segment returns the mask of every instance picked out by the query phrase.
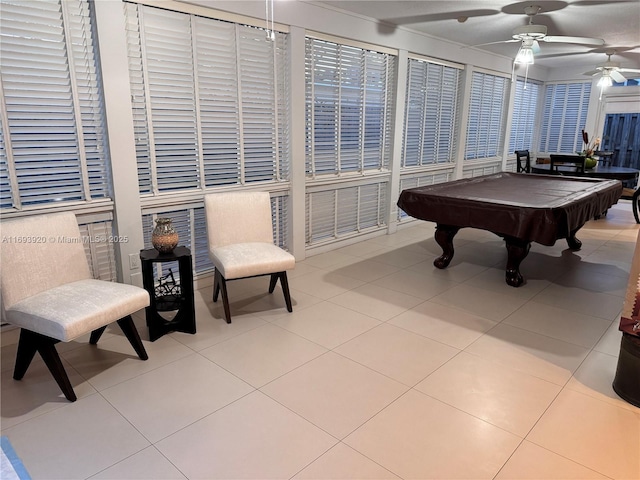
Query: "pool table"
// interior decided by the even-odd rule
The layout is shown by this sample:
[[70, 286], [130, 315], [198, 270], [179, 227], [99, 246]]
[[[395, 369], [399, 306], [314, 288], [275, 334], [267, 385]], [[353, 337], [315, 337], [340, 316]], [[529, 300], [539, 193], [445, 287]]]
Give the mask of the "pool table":
[[494, 174], [403, 190], [396, 205], [412, 217], [436, 223], [435, 239], [444, 253], [433, 262], [436, 267], [442, 269], [448, 266], [454, 256], [453, 239], [460, 228], [469, 227], [488, 230], [504, 238], [507, 250], [506, 283], [517, 288], [525, 281], [518, 268], [528, 253], [532, 242], [550, 246], [560, 239], [566, 239], [570, 249], [579, 250], [582, 244], [576, 237], [576, 232], [588, 221], [606, 212], [609, 207], [616, 203], [622, 192], [622, 183], [618, 180], [608, 180], [589, 178], [502, 172]]

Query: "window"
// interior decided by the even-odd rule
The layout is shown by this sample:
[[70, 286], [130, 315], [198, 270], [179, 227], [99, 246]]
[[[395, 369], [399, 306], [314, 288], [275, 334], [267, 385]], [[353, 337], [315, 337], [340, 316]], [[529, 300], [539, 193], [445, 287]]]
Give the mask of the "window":
[[307, 121], [306, 144], [306, 170], [308, 176], [315, 177], [319, 175], [388, 170], [391, 156], [391, 138], [392, 92], [395, 79], [395, 57], [389, 54], [312, 38], [306, 38], [306, 111]]
[[0, 28], [0, 139], [0, 207], [4, 213], [21, 210], [31, 207], [48, 207], [68, 202], [70, 210], [80, 202], [110, 198], [110, 173], [104, 123], [102, 92], [91, 22], [91, 3], [86, 0], [50, 0], [34, 2], [3, 0]]
[[404, 139], [401, 162], [403, 168], [453, 162], [457, 137], [456, 127], [460, 76], [461, 69], [421, 60], [410, 58], [408, 65], [407, 85], [405, 103]]
[[591, 86], [591, 82], [563, 84], [546, 84], [540, 140], [538, 151], [543, 152], [572, 153], [582, 150], [582, 136], [581, 132], [586, 122]]
[[308, 37], [306, 41], [306, 241], [307, 247], [323, 245], [384, 228], [387, 222], [387, 195], [390, 176], [393, 100], [396, 75], [395, 55], [357, 46]]
[[505, 100], [509, 79], [491, 74], [474, 71], [472, 75], [472, 80], [468, 122], [467, 127], [466, 147], [464, 160], [479, 159], [499, 156], [503, 139]]
[[136, 139], [140, 194], [145, 195], [200, 190], [228, 185], [245, 185], [258, 182], [274, 183], [289, 181], [288, 55], [286, 34], [276, 33], [275, 41], [268, 40], [264, 29], [136, 4], [125, 3], [135, 135]]
[[537, 109], [538, 101], [541, 89], [541, 83], [530, 80], [525, 81], [523, 78], [517, 78], [516, 83], [513, 111], [511, 126], [509, 148], [509, 153], [512, 154], [517, 150], [533, 150], [533, 138], [537, 113]]

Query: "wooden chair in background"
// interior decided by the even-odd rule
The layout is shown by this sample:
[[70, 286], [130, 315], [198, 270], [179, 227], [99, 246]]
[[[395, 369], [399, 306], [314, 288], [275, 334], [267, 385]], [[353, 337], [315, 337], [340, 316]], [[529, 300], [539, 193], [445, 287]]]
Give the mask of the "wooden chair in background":
[[531, 173], [530, 156], [529, 150], [516, 150], [515, 152], [517, 164], [517, 173]]
[[[585, 168], [585, 157], [574, 155], [552, 154], [550, 156], [550, 173], [552, 174], [561, 175], [584, 174]], [[561, 171], [557, 168], [561, 166], [575, 167], [575, 171]]]

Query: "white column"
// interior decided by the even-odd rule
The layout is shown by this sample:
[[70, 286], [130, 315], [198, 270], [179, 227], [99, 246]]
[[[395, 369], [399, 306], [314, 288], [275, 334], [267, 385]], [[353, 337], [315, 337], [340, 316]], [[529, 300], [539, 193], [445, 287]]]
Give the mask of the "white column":
[[305, 184], [306, 180], [305, 165], [305, 35], [305, 29], [292, 26], [289, 33], [290, 51], [290, 69], [291, 87], [290, 91], [291, 147], [291, 189], [290, 204], [292, 232], [292, 240], [291, 251], [298, 261], [305, 259], [306, 213], [305, 203], [306, 199]]
[[127, 238], [128, 241], [115, 244], [117, 260], [118, 281], [142, 286], [139, 252], [144, 245], [137, 171], [133, 118], [131, 107], [124, 12], [123, 3], [99, 0], [94, 2], [103, 83], [109, 147], [113, 182], [114, 210], [114, 221], [118, 236]]
[[509, 95], [507, 104], [505, 124], [504, 125], [504, 141], [502, 153], [502, 165], [501, 170], [506, 172], [508, 163], [507, 161], [510, 155], [514, 155], [515, 152], [509, 150], [510, 142], [510, 137], [512, 124], [517, 82], [515, 78], [510, 84]]
[[470, 102], [470, 98], [472, 82], [473, 66], [467, 63], [462, 75], [462, 81], [460, 97], [462, 102], [460, 109], [460, 114], [456, 131], [458, 132], [458, 141], [456, 147], [455, 160], [454, 179], [463, 179], [464, 155], [466, 148], [466, 139]]
[[391, 163], [391, 172], [389, 194], [389, 200], [388, 233], [393, 233], [397, 231], [397, 224], [398, 210], [397, 203], [400, 193], [400, 176], [402, 155], [405, 111], [405, 103], [407, 76], [408, 60], [408, 50], [401, 50], [398, 52], [397, 69], [397, 80], [395, 90], [392, 95], [395, 95], [395, 111], [393, 117], [393, 147]]

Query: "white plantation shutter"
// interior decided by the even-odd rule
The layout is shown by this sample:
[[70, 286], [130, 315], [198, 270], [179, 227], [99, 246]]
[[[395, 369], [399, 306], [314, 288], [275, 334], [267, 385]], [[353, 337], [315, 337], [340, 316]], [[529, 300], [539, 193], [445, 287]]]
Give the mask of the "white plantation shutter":
[[582, 150], [582, 136], [581, 132], [585, 125], [591, 89], [591, 82], [580, 82], [582, 83], [559, 84], [548, 84], [545, 88], [545, 93], [543, 115], [540, 139], [539, 151], [545, 152], [572, 153]]
[[110, 197], [110, 182], [101, 89], [90, 18], [90, 2], [83, 0], [52, 0], [34, 1], [2, 0], [0, 20], [0, 94], [2, 98], [0, 109], [2, 144], [0, 151], [1, 209], [21, 209], [28, 206], [64, 202], [87, 201]]
[[141, 34], [135, 5], [125, 3], [126, 32], [128, 49], [130, 85], [131, 93], [131, 99], [137, 163], [139, 190], [142, 195], [152, 193], [152, 182], [151, 163], [153, 143], [150, 138], [149, 125], [150, 120], [148, 116], [143, 61]]
[[376, 230], [385, 225], [387, 208], [387, 182], [369, 184], [307, 192], [306, 206], [307, 210], [306, 243], [310, 246], [329, 243]]
[[191, 48], [190, 17], [181, 14], [154, 9], [144, 9], [143, 24], [145, 35], [145, 47], [152, 129], [155, 157], [155, 179], [157, 183], [157, 190], [163, 192], [185, 188], [197, 188], [199, 175], [198, 166], [197, 136], [193, 60]]
[[340, 120], [338, 72], [338, 49], [336, 44], [325, 42], [306, 41], [306, 62], [305, 66], [306, 74], [306, 123], [307, 127], [306, 144], [306, 168], [307, 174], [314, 172], [319, 174], [328, 173], [335, 173], [339, 172], [338, 157], [339, 145], [337, 141], [339, 137]]
[[132, 90], [132, 100], [137, 143], [138, 165], [141, 195], [153, 195], [174, 191], [189, 191], [227, 185], [241, 185], [256, 182], [276, 183], [289, 180], [288, 57], [286, 34], [276, 33], [275, 41], [269, 41], [263, 29], [135, 4], [125, 4]]
[[113, 242], [113, 226], [110, 220], [79, 225], [80, 232], [85, 241], [83, 245], [85, 249], [91, 272], [93, 278], [102, 280], [113, 281], [117, 281], [116, 270], [115, 252]]
[[[5, 140], [3, 125], [5, 121], [1, 121], [0, 124], [0, 209], [10, 208], [12, 205], [12, 189], [10, 185], [9, 172], [9, 168], [7, 162], [7, 150], [5, 147]], [[2, 97], [1, 91], [0, 93], [0, 97]]]
[[198, 79], [199, 95], [199, 113], [201, 120], [201, 130], [205, 186], [236, 184], [241, 175], [240, 152], [240, 108], [238, 100], [238, 79], [236, 61], [236, 28], [234, 24], [219, 22], [215, 28], [207, 28], [208, 20], [197, 17], [195, 21], [196, 28], [194, 41], [197, 46], [199, 70], [208, 70], [209, 74]]
[[289, 197], [286, 195], [282, 195], [278, 196], [272, 196], [271, 200], [272, 208], [274, 242], [283, 249], [287, 250], [290, 242], [290, 237], [291, 233], [289, 228], [290, 222], [288, 221], [289, 217]]
[[486, 73], [474, 71], [472, 75], [472, 80], [466, 141], [465, 160], [498, 157], [503, 139], [505, 111], [505, 101], [509, 79]]
[[517, 150], [533, 150], [533, 137], [537, 115], [537, 108], [542, 86], [540, 82], [518, 78], [517, 77], [510, 135], [509, 149], [509, 153], [512, 154]]
[[422, 60], [410, 58], [408, 64], [407, 86], [405, 101], [404, 143], [402, 153], [402, 168], [452, 162], [456, 144], [456, 123], [460, 82], [460, 69]]
[[313, 177], [328, 174], [388, 170], [391, 156], [391, 127], [392, 97], [389, 93], [395, 80], [395, 57], [389, 54], [312, 38], [306, 38], [306, 110], [307, 120], [306, 143], [306, 168], [308, 176]]
[[365, 107], [364, 111], [363, 154], [362, 164], [364, 170], [388, 169], [390, 161], [390, 150], [391, 114], [386, 111], [390, 106], [391, 89], [389, 84], [393, 70], [390, 64], [393, 58], [388, 55], [367, 51], [365, 65], [365, 95], [364, 99]]
[[148, 170], [150, 183], [145, 190], [150, 190], [156, 193], [187, 188], [197, 188], [199, 184], [196, 117], [194, 89], [193, 55], [191, 45], [190, 17], [182, 14], [157, 9], [140, 7], [140, 23], [139, 27], [143, 41], [143, 74], [135, 70], [135, 79], [144, 81], [146, 89], [139, 100], [145, 103], [146, 111], [147, 130], [143, 136], [149, 138], [151, 150], [144, 153], [143, 160], [150, 163], [142, 169]]

